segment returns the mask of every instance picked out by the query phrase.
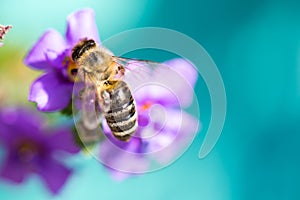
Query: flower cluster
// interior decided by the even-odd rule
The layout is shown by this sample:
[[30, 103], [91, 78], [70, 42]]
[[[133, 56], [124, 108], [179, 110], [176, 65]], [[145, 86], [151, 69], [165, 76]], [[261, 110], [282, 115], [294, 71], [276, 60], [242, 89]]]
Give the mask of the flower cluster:
[[17, 109], [0, 109], [0, 144], [4, 146], [7, 152], [3, 165], [0, 168], [0, 178], [6, 179], [14, 183], [22, 183], [28, 175], [34, 173], [39, 175], [44, 181], [46, 185], [54, 195], [58, 193], [72, 172], [72, 170], [64, 165], [62, 161], [67, 154], [76, 154], [80, 149], [75, 145], [71, 131], [67, 128], [51, 129], [44, 126], [45, 122], [40, 115], [28, 110], [19, 108]]
[[[137, 88], [133, 90], [133, 95], [136, 102], [138, 115], [138, 129], [129, 142], [123, 142], [114, 138], [104, 119], [102, 126], [104, 135], [106, 136], [99, 146], [99, 151], [97, 157], [112, 173], [117, 179], [121, 179], [135, 173], [142, 173], [156, 169], [171, 162], [180, 155], [193, 139], [198, 130], [199, 121], [192, 116], [185, 112], [182, 108], [190, 105], [193, 99], [194, 91], [193, 91], [197, 78], [197, 73], [192, 64], [183, 59], [174, 59], [163, 63], [168, 68], [162, 67], [158, 67], [151, 78], [143, 81], [143, 87]], [[41, 111], [60, 111], [66, 108], [70, 104], [72, 97], [72, 90], [75, 78], [72, 70], [75, 64], [71, 58], [71, 51], [75, 44], [84, 38], [93, 39], [100, 45], [100, 41], [94, 17], [94, 12], [90, 9], [83, 9], [69, 15], [67, 21], [67, 30], [65, 36], [66, 40], [56, 31], [51, 29], [45, 32], [29, 52], [25, 59], [25, 64], [34, 69], [43, 70], [44, 74], [32, 83], [29, 95], [29, 100], [37, 104], [37, 108]], [[152, 161], [158, 163], [156, 167], [152, 167], [153, 165]]]
[[167, 165], [172, 162], [181, 155], [193, 139], [199, 128], [199, 121], [181, 109], [190, 105], [193, 99], [193, 88], [197, 79], [197, 73], [193, 66], [185, 60], [181, 59], [174, 59], [166, 62], [157, 68], [153, 76], [143, 81], [143, 86], [139, 86], [134, 92], [133, 95], [136, 101], [138, 114], [138, 129], [132, 139], [126, 143], [119, 141], [114, 137], [105, 121], [103, 123], [103, 127], [106, 138], [100, 145], [99, 160], [108, 167], [116, 179], [122, 179], [132, 174], [137, 174], [155, 170]]
[[37, 104], [37, 108], [41, 111], [58, 111], [67, 107], [71, 101], [74, 78], [72, 71], [74, 63], [71, 57], [71, 50], [82, 38], [91, 38], [100, 43], [93, 10], [89, 9], [83, 9], [69, 15], [67, 19], [67, 28], [64, 40], [60, 33], [55, 30], [51, 29], [45, 32], [40, 38], [29, 52], [24, 61], [24, 63], [34, 69], [43, 70], [44, 74], [36, 80], [31, 86], [29, 94], [29, 101], [35, 102]]

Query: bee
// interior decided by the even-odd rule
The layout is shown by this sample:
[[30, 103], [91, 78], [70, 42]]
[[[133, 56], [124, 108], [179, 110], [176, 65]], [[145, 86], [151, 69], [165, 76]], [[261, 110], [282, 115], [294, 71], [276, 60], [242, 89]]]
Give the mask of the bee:
[[[136, 104], [128, 84], [123, 79], [126, 69], [126, 67], [131, 59], [123, 58], [115, 56], [113, 53], [104, 47], [99, 45], [92, 39], [84, 39], [77, 44], [72, 50], [72, 58], [75, 64], [71, 70], [71, 74], [76, 74], [80, 81], [84, 82], [84, 88], [81, 95], [81, 113], [82, 123], [85, 127], [85, 129], [93, 130], [98, 127], [102, 115], [106, 120], [107, 124], [115, 138], [121, 141], [129, 141], [131, 137], [136, 131], [138, 127], [138, 118]], [[147, 61], [140, 60], [137, 62], [142, 62], [146, 63]]]

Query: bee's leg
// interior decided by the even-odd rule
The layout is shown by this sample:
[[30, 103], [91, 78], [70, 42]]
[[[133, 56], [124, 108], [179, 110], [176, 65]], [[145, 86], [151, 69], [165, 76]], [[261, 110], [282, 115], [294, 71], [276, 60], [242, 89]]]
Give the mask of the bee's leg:
[[116, 76], [115, 74], [115, 78], [119, 78], [125, 75], [125, 70], [124, 66], [120, 65], [118, 65], [115, 70]]
[[125, 70], [124, 66], [119, 65], [117, 69], [118, 69], [118, 73], [121, 73], [123, 76], [125, 74]]
[[110, 110], [110, 94], [105, 90], [101, 90], [100, 92], [99, 90], [98, 96], [101, 98], [98, 98], [98, 103], [100, 107], [101, 110], [106, 113]]

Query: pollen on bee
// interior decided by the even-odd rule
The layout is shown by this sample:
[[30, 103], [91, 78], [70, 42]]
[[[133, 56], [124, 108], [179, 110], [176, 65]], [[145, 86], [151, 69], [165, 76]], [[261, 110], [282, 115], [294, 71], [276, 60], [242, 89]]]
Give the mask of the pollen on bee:
[[78, 81], [77, 75], [78, 69], [77, 64], [76, 66], [75, 62], [70, 59], [68, 61], [67, 67], [67, 71], [68, 77], [70, 80], [70, 81], [74, 82]]

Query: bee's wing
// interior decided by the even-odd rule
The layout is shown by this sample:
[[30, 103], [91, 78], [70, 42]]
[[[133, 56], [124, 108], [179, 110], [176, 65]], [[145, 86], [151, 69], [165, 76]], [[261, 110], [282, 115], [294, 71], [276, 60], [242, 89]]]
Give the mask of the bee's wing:
[[75, 82], [73, 90], [73, 114], [78, 136], [83, 145], [88, 147], [92, 144], [97, 143], [100, 139], [101, 134], [101, 130], [100, 123], [102, 119], [102, 113], [99, 108], [96, 96], [96, 88], [94, 84], [92, 84], [91, 79], [88, 78], [81, 81], [83, 82]]
[[99, 128], [100, 119], [98, 105], [96, 97], [96, 91], [94, 86], [87, 86], [89, 87], [85, 87], [84, 92], [83, 90], [81, 99], [82, 103], [81, 110], [81, 115], [83, 124], [87, 129], [92, 130], [97, 128], [98, 126]]
[[[189, 81], [180, 71], [171, 65], [164, 64], [146, 60], [138, 60], [119, 57], [114, 57], [116, 63], [125, 67], [123, 79], [129, 85], [137, 100], [143, 96], [146, 96], [154, 98], [162, 98], [160, 99], [155, 99], [160, 101], [168, 96], [168, 101], [175, 105], [179, 103], [183, 106], [187, 106], [191, 104], [193, 99], [194, 90]], [[186, 93], [191, 95], [181, 95]]]
[[143, 70], [150, 71], [148, 70], [153, 70], [155, 69], [157, 65], [161, 65], [161, 63], [156, 62], [149, 60], [137, 59], [127, 58], [123, 57], [113, 56], [115, 62], [116, 62], [121, 65], [122, 65], [127, 68], [128, 66], [129, 68], [127, 69], [134, 69], [134, 65], [136, 67], [138, 67]]
[[80, 75], [81, 79], [82, 82], [75, 82], [75, 87], [78, 86], [80, 87], [76, 89], [80, 91], [79, 100], [81, 117], [82, 119], [83, 126], [89, 130], [92, 130], [98, 127], [100, 122], [102, 113], [99, 106], [97, 96], [97, 92], [98, 81], [95, 75], [91, 73], [86, 72], [82, 66], [78, 71]]
[[156, 76], [159, 74], [165, 74], [169, 72], [170, 72], [170, 68], [166, 65], [162, 63], [154, 62], [155, 61], [145, 60], [133, 59], [121, 57], [113, 56], [114, 60], [118, 65], [124, 67], [125, 71], [123, 74], [122, 79], [128, 83], [130, 85], [137, 86], [147, 82], [149, 82], [153, 80], [154, 76]]

